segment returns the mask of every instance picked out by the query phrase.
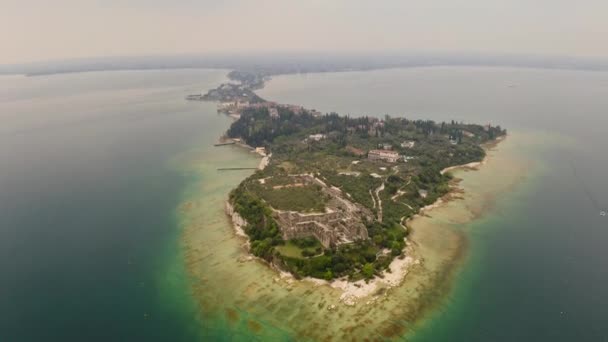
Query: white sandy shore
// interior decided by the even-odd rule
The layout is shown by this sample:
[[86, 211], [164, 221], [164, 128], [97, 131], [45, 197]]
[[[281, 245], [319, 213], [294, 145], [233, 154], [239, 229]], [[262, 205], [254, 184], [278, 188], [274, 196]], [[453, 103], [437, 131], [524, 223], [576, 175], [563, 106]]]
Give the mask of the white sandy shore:
[[442, 175], [446, 173], [447, 172], [452, 171], [458, 169], [475, 169], [485, 163], [485, 158], [483, 161], [479, 162], [472, 162], [467, 164], [459, 165], [454, 166], [446, 168], [440, 171], [440, 172]]
[[[447, 172], [452, 171], [458, 169], [476, 169], [481, 166], [487, 162], [487, 154], [482, 161], [478, 162], [473, 162], [466, 164], [449, 167], [442, 170], [439, 172], [443, 175]], [[506, 139], [506, 136], [501, 136], [497, 138], [492, 142], [491, 141], [492, 146], [499, 143], [505, 139]], [[483, 148], [487, 150], [487, 149], [489, 145], [481, 145], [483, 146], [487, 146]], [[488, 144], [490, 143], [485, 143]]]
[[[421, 262], [408, 255], [406, 251], [406, 256], [402, 258], [395, 258], [391, 263], [389, 267], [392, 272], [383, 271], [382, 277], [377, 277], [367, 282], [360, 280], [356, 282], [350, 282], [344, 279], [336, 280], [328, 283], [329, 286], [343, 291], [340, 297], [340, 301], [346, 305], [353, 306], [361, 299], [374, 295], [380, 288], [390, 288], [400, 285], [405, 278], [412, 265], [418, 264]], [[314, 281], [318, 284], [318, 278]], [[372, 301], [374, 298], [370, 298]]]
[[268, 154], [270, 155], [264, 155], [258, 166], [259, 171], [260, 170], [263, 170], [268, 166], [270, 162], [270, 158], [272, 157], [272, 154]]

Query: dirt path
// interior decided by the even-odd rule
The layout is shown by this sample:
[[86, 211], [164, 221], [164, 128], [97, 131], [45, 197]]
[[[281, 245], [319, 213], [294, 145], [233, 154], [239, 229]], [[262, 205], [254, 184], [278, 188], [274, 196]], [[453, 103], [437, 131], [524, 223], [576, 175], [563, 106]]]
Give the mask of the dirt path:
[[382, 222], [383, 218], [382, 207], [382, 202], [379, 196], [379, 193], [384, 190], [385, 186], [384, 182], [383, 181], [382, 185], [375, 190], [375, 195], [377, 199], [378, 203], [378, 222]]
[[376, 200], [371, 190], [370, 188], [369, 193], [372, 199], [373, 203], [373, 208], [376, 208], [377, 207]]

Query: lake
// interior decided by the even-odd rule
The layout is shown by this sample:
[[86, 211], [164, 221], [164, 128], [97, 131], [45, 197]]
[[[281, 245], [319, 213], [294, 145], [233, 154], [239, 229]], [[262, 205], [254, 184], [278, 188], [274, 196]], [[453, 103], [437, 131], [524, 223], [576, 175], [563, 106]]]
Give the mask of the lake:
[[214, 87], [225, 80], [226, 70], [181, 70], [100, 72], [33, 77], [0, 76], [0, 161], [0, 270], [4, 276], [0, 290], [0, 339], [12, 341], [59, 340], [296, 340], [385, 336], [416, 341], [571, 341], [595, 341], [608, 339], [608, 273], [605, 268], [608, 219], [598, 214], [608, 207], [608, 183], [603, 179], [608, 171], [608, 73], [508, 68], [439, 67], [277, 76], [258, 94], [269, 100], [352, 115], [393, 116], [499, 124], [508, 129], [510, 137], [491, 153], [490, 162], [479, 171], [459, 173], [466, 199], [453, 202], [420, 221], [421, 238], [442, 240], [443, 236], [461, 236], [467, 247], [454, 273], [444, 281], [450, 285], [428, 298], [431, 303], [419, 321], [402, 310], [414, 296], [407, 285], [395, 290], [382, 304], [326, 310], [340, 295], [325, 287], [286, 282], [265, 265], [248, 259], [241, 239], [235, 236], [222, 208], [228, 192], [251, 171], [217, 172], [218, 167], [250, 167], [258, 164], [259, 158], [235, 146], [212, 147], [231, 120], [215, 112], [216, 104], [184, 101], [184, 96]]
[[[542, 138], [540, 143], [519, 144], [519, 153], [528, 156], [534, 164], [530, 176], [511, 192], [504, 193], [486, 216], [466, 228], [471, 244], [466, 262], [456, 280], [454, 289], [437, 311], [413, 336], [413, 341], [506, 341], [523, 340], [546, 341], [595, 341], [608, 339], [606, 320], [608, 316], [608, 272], [605, 265], [608, 255], [604, 246], [608, 241], [608, 219], [598, 214], [608, 206], [608, 183], [605, 179], [608, 167], [608, 73], [527, 69], [468, 67], [440, 67], [323, 74], [277, 76], [260, 94], [264, 98], [355, 116], [379, 114], [417, 118], [499, 124], [513, 133], [511, 139], [520, 133]], [[497, 181], [506, 176], [498, 172]]]
[[180, 167], [179, 156], [197, 146], [210, 145], [230, 122], [226, 117], [217, 115], [214, 104], [184, 102], [184, 95], [212, 87], [225, 80], [226, 71], [171, 70], [158, 71], [99, 72], [35, 77], [9, 76], [0, 78], [0, 158], [2, 165], [0, 176], [0, 270], [3, 275], [0, 290], [0, 341], [53, 341], [170, 340], [190, 341], [199, 337], [200, 325], [190, 295], [188, 278], [184, 270], [179, 227], [176, 222], [176, 206], [191, 176]]

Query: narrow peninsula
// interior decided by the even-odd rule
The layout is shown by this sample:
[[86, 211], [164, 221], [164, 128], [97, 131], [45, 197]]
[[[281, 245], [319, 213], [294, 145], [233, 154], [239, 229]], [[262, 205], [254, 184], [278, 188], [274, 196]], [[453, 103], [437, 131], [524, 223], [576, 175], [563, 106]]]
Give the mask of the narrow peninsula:
[[226, 209], [233, 222], [249, 240], [251, 253], [297, 278], [307, 277], [348, 282], [367, 281], [376, 277], [382, 278], [391, 273], [391, 264], [398, 259], [407, 259], [408, 243], [408, 219], [450, 192], [452, 177], [448, 170], [457, 166], [481, 162], [485, 156], [483, 145], [503, 137], [507, 132], [499, 126], [408, 119], [400, 117], [352, 117], [306, 109], [300, 106], [279, 104], [264, 100], [252, 92], [263, 85], [265, 77], [241, 72], [232, 72], [229, 77], [241, 83], [225, 84], [202, 95], [199, 99], [219, 101], [218, 110], [233, 117], [234, 121], [226, 133], [224, 140], [250, 147], [265, 157], [260, 168], [230, 193]]

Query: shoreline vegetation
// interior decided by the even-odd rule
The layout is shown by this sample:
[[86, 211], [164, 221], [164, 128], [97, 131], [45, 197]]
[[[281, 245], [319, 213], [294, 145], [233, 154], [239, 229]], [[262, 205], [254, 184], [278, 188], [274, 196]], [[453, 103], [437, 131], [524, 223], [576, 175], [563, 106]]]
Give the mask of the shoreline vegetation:
[[[309, 277], [299, 279], [317, 286], [327, 286], [341, 291], [339, 301], [347, 306], [355, 306], [361, 299], [370, 298], [365, 304], [370, 304], [378, 299], [377, 294], [402, 285], [412, 267], [422, 263], [424, 258], [415, 249], [416, 240], [411, 240], [412, 244], [408, 244], [404, 247], [402, 255], [392, 260], [387, 270], [382, 271], [381, 275], [368, 280], [360, 280], [353, 282], [343, 279], [328, 280]], [[246, 260], [257, 260], [267, 265], [278, 273], [279, 277], [275, 281], [281, 280], [287, 284], [291, 284], [298, 279], [289, 273], [264, 259], [251, 254], [249, 236], [244, 229], [248, 223], [235, 211], [228, 199], [225, 203], [225, 211], [230, 219], [235, 235], [245, 240], [243, 247], [250, 255]], [[447, 205], [452, 201], [460, 199], [459, 194], [463, 194], [463, 189], [459, 187], [460, 179], [455, 178], [450, 181], [450, 190], [434, 202], [423, 207], [415, 214], [406, 220], [406, 226], [410, 227], [416, 224], [416, 221], [429, 216], [433, 210]], [[488, 158], [486, 155], [482, 161], [469, 163], [447, 167], [439, 172], [442, 174], [462, 170], [477, 170], [487, 162]], [[487, 152], [506, 139], [506, 135], [498, 138], [493, 142], [482, 145]], [[334, 310], [336, 306], [330, 306], [327, 310]], [[454, 266], [458, 265], [458, 260], [454, 260]]]
[[[394, 224], [407, 226], [406, 243], [393, 260], [401, 264], [392, 264], [390, 272], [378, 273], [366, 282], [362, 279], [352, 281], [342, 278], [327, 280], [306, 276], [298, 277], [253, 253], [251, 237], [246, 233], [247, 225], [228, 214], [226, 195], [250, 177], [260, 194], [266, 195], [262, 186], [290, 191], [301, 188], [302, 178], [291, 187], [284, 187], [286, 178], [273, 179], [268, 177], [276, 165], [293, 168], [299, 166], [283, 159], [284, 155], [271, 144], [266, 152], [271, 153], [270, 164], [263, 170], [251, 171], [217, 172], [213, 163], [201, 163], [198, 157], [193, 156], [192, 167], [201, 170], [203, 176], [185, 196], [180, 217], [186, 266], [193, 279], [191, 291], [204, 318], [203, 329], [206, 333], [215, 331], [221, 336], [251, 336], [271, 340], [297, 339], [312, 340], [369, 340], [403, 338], [418, 331], [450, 302], [449, 298], [460, 285], [455, 280], [464, 262], [471, 254], [467, 231], [472, 223], [491, 214], [494, 205], [504, 193], [526, 178], [532, 165], [520, 152], [521, 143], [534, 144], [534, 137], [516, 132], [490, 142], [476, 145], [484, 151], [484, 157], [446, 164], [434, 171], [438, 174], [450, 166], [462, 166], [445, 173], [449, 192], [436, 198], [428, 198], [427, 203], [410, 204], [419, 214], [396, 216]], [[420, 162], [420, 158], [392, 163], [367, 160], [365, 155], [350, 155], [346, 169], [337, 171], [334, 177], [345, 179], [366, 179], [372, 191], [349, 184], [342, 184], [350, 187], [346, 193], [363, 201], [372, 208], [378, 201], [374, 196], [382, 183], [373, 173], [385, 178], [391, 175], [394, 166], [403, 167]], [[259, 161], [236, 146], [242, 146], [254, 152], [258, 144], [237, 140], [233, 146], [211, 148], [230, 149], [230, 153], [215, 153], [223, 165], [259, 165]], [[275, 247], [280, 253], [303, 260], [309, 260], [321, 255], [315, 251], [321, 244], [308, 241], [288, 242]], [[382, 205], [409, 197], [388, 183], [379, 193]], [[328, 134], [326, 138], [310, 142], [313, 147], [324, 147], [333, 137]], [[294, 140], [297, 146], [312, 135], [324, 133], [319, 131], [305, 134]], [[269, 200], [282, 202], [285, 191], [270, 194]], [[239, 109], [232, 117], [235, 122], [248, 114]], [[458, 144], [443, 140], [445, 148], [458, 148]], [[387, 220], [394, 216], [390, 208], [382, 213]], [[304, 161], [306, 167], [314, 165], [315, 157]], [[403, 141], [399, 138], [392, 148], [397, 151]], [[406, 156], [413, 154], [407, 140], [406, 148]], [[314, 205], [327, 204], [326, 200], [310, 202]], [[241, 224], [228, 230], [230, 221]], [[414, 149], [424, 147], [419, 140]], [[310, 194], [319, 190], [310, 186]], [[220, 105], [220, 112], [230, 114]], [[463, 135], [463, 145], [470, 138]], [[306, 255], [296, 255], [297, 248]], [[332, 161], [331, 168], [341, 164]], [[357, 195], [367, 193], [366, 199]], [[224, 139], [235, 139], [225, 134]], [[403, 266], [403, 275], [397, 269]], [[289, 205], [302, 205], [297, 201]], [[293, 174], [301, 174], [295, 168]], [[358, 152], [356, 148], [348, 153]]]
[[[499, 195], [511, 189], [527, 175], [531, 165], [520, 159], [519, 145], [526, 137], [516, 132], [496, 149], [489, 146], [485, 164], [474, 173], [467, 168], [453, 171], [455, 175], [452, 185], [457, 186], [449, 197], [420, 213], [407, 222], [410, 231], [408, 238], [420, 263], [409, 265], [404, 281], [393, 287], [380, 286], [367, 296], [347, 298], [343, 290], [318, 279], [299, 280], [248, 252], [249, 239], [243, 230], [240, 237], [227, 225], [229, 221], [224, 209], [226, 193], [246, 176], [247, 172], [218, 173], [208, 164], [203, 171], [207, 180], [195, 183], [182, 205], [181, 224], [184, 228], [183, 241], [187, 268], [192, 277], [192, 292], [205, 319], [204, 330], [229, 334], [224, 328], [235, 334], [254, 335], [262, 339], [277, 340], [293, 338], [308, 340], [350, 340], [402, 338], [419, 330], [446, 304], [456, 285], [455, 278], [464, 261], [471, 253], [466, 231], [471, 223], [489, 215]], [[236, 148], [227, 147], [233, 151], [223, 161], [240, 161], [244, 156], [251, 165], [257, 164], [256, 158], [247, 158], [247, 153]], [[190, 167], [198, 168], [200, 159], [195, 156]], [[502, 178], [496, 179], [495, 174], [507, 171]], [[353, 300], [348, 306], [344, 301], [348, 299]], [[353, 290], [362, 291], [355, 286], [351, 285]]]
[[[224, 84], [199, 97], [189, 97], [190, 100], [220, 101], [217, 109], [234, 119], [231, 127], [221, 141], [228, 141], [251, 150], [262, 156], [257, 172], [234, 190], [225, 204], [226, 214], [230, 217], [237, 235], [245, 238], [247, 251], [280, 272], [280, 278], [290, 283], [298, 278], [316, 285], [327, 285], [342, 292], [339, 301], [350, 306], [355, 305], [358, 300], [400, 285], [412, 267], [424, 261], [417, 254], [415, 240], [409, 241], [409, 228], [415, 219], [450, 201], [459, 190], [458, 183], [450, 173], [462, 168], [474, 169], [485, 163], [486, 149], [496, 145], [507, 135], [502, 128], [452, 122], [437, 124], [432, 121], [413, 121], [401, 118], [357, 118], [341, 117], [334, 113], [324, 115], [317, 111], [293, 105], [282, 105], [262, 99], [252, 91], [262, 87], [267, 78], [232, 72], [228, 78], [239, 83]], [[284, 212], [295, 213], [292, 208], [276, 208], [287, 202], [297, 190], [305, 198], [315, 186], [319, 197], [327, 196], [327, 201], [339, 200], [347, 203], [346, 207], [325, 207], [325, 214], [353, 210], [339, 218], [343, 221], [362, 216], [352, 222], [365, 225], [364, 232], [355, 234], [349, 231], [337, 239], [318, 228], [327, 228], [327, 222], [313, 226], [306, 222], [307, 230], [291, 227], [280, 217]], [[356, 187], [367, 186], [372, 199], [367, 207]], [[299, 165], [293, 158], [306, 154], [305, 161], [315, 167]], [[356, 179], [354, 186], [334, 181], [344, 177]], [[289, 244], [290, 256], [283, 255], [278, 247]], [[329, 162], [336, 172], [327, 175], [328, 169], [318, 164]], [[394, 208], [399, 196], [412, 201], [408, 203], [402, 201], [399, 209]], [[301, 248], [302, 257], [294, 256], [293, 248]], [[348, 264], [334, 268], [336, 258]], [[359, 182], [361, 173], [372, 182]], [[279, 160], [270, 159], [276, 150]], [[315, 265], [315, 259], [323, 261], [322, 266]], [[263, 188], [266, 183], [271, 185], [270, 190]], [[253, 218], [253, 225], [244, 217]], [[430, 154], [441, 155], [438, 160]], [[387, 217], [392, 223], [383, 222]], [[344, 261], [345, 254], [351, 260]]]
[[[531, 145], [538, 143], [535, 136], [520, 132], [511, 132], [508, 139], [500, 139], [481, 145], [486, 152], [481, 164], [473, 164], [471, 159], [438, 168], [437, 173], [451, 166], [464, 164], [463, 168], [443, 172], [454, 176], [449, 182], [450, 194], [439, 202], [435, 199], [421, 206], [411, 205], [416, 210], [427, 207], [417, 215], [398, 221], [408, 227], [404, 258], [394, 257], [403, 263], [407, 256], [420, 263], [407, 263], [405, 275], [399, 276], [392, 265], [389, 275], [396, 276], [398, 285], [390, 286], [379, 282], [381, 278], [377, 276], [368, 281], [377, 285], [374, 289], [360, 279], [358, 285], [366, 284], [365, 288], [357, 287], [354, 282], [318, 279], [304, 276], [299, 279], [262, 258], [254, 256], [244, 222], [238, 231], [229, 226], [233, 218], [226, 214], [226, 196], [247, 178], [260, 173], [256, 185], [292, 190], [298, 186], [285, 188], [264, 176], [278, 163], [285, 167], [292, 167], [272, 145], [266, 152], [273, 152], [270, 164], [262, 171], [217, 172], [215, 165], [258, 166], [261, 159], [249, 152], [262, 145], [250, 143], [247, 152], [236, 144], [224, 147], [200, 147], [217, 162], [202, 162], [198, 154], [192, 155], [188, 167], [201, 174], [184, 195], [180, 220], [185, 263], [192, 280], [191, 290], [201, 314], [202, 330], [210, 337], [254, 337], [266, 340], [363, 340], [400, 339], [412, 337], [429, 326], [447, 310], [468, 286], [458, 279], [476, 265], [467, 263], [466, 271], [461, 270], [467, 259], [477, 259], [482, 252], [474, 247], [475, 241], [468, 233], [469, 229], [493, 228], [484, 221], [492, 221], [495, 205], [506, 200], [504, 194], [529, 177], [531, 169], [535, 164], [521, 149], [522, 144]], [[362, 156], [353, 156], [347, 168], [336, 173], [343, 179], [366, 178], [370, 183], [366, 205], [373, 207], [378, 199], [373, 197], [382, 183], [370, 173], [385, 177], [394, 171], [390, 166], [403, 166], [409, 162], [400, 161], [387, 167], [382, 161], [368, 161]], [[294, 256], [295, 247], [311, 252], [311, 256], [299, 256], [304, 260], [316, 257], [316, 245], [300, 247], [288, 241], [276, 248], [289, 256]], [[382, 204], [389, 203], [394, 196], [398, 200], [404, 195], [398, 191], [390, 195], [388, 183], [380, 193]], [[332, 136], [324, 138], [310, 143], [314, 147], [322, 147]], [[351, 185], [348, 192], [353, 196], [365, 192]], [[269, 197], [270, 201], [282, 200], [283, 191]], [[296, 146], [311, 135], [325, 134], [321, 131], [303, 135]], [[243, 113], [240, 109], [231, 115], [235, 123]], [[402, 142], [400, 138], [392, 147], [397, 150]], [[218, 109], [228, 115], [227, 109], [218, 105]], [[360, 170], [361, 167], [375, 167], [375, 170]], [[389, 209], [383, 216], [392, 217]], [[305, 160], [309, 166], [314, 159]]]

